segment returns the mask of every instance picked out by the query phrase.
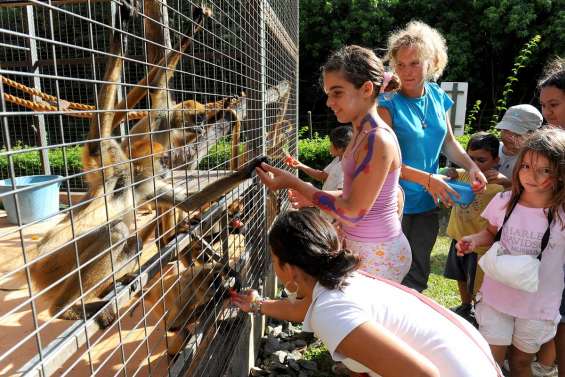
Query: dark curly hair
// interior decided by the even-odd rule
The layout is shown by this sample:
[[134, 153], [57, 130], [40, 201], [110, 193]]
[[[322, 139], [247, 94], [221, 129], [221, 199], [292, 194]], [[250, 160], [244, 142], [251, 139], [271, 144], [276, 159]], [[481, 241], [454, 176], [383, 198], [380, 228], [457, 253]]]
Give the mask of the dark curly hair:
[[471, 136], [467, 146], [467, 151], [484, 150], [489, 152], [493, 158], [497, 158], [499, 155], [499, 148], [500, 142], [496, 136], [487, 132], [477, 132]]
[[272, 251], [277, 257], [281, 264], [289, 264], [298, 267], [316, 279], [323, 286], [329, 289], [340, 289], [346, 285], [345, 279], [359, 267], [360, 259], [347, 249], [342, 249], [335, 228], [314, 209], [306, 208], [296, 211], [291, 211], [281, 214], [272, 227], [268, 238]]

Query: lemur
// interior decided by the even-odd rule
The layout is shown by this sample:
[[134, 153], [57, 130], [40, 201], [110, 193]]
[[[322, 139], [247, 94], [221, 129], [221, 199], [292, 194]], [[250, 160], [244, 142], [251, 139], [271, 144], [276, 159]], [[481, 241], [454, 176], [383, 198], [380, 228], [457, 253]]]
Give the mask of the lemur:
[[[137, 157], [130, 159], [120, 144], [112, 137], [117, 89], [123, 66], [123, 53], [126, 48], [126, 34], [117, 29], [112, 31], [110, 48], [103, 82], [98, 95], [98, 111], [91, 121], [87, 142], [83, 149], [83, 165], [87, 173], [88, 192], [83, 200], [68, 212], [62, 220], [40, 240], [36, 247], [27, 250], [26, 257], [29, 264], [34, 299], [48, 302], [50, 315], [70, 320], [85, 319], [95, 316], [99, 325], [103, 328], [111, 324], [116, 316], [113, 306], [100, 299], [113, 288], [115, 282], [133, 270], [137, 262], [136, 257], [143, 247], [143, 243], [150, 233], [146, 231], [135, 234], [130, 233], [134, 220], [134, 209], [142, 203], [156, 199], [160, 206], [177, 207], [186, 212], [193, 211], [222, 195], [250, 177], [256, 166], [265, 160], [260, 156], [232, 174], [218, 180], [195, 193], [188, 193], [184, 187], [175, 186], [158, 174], [160, 167], [159, 153], [163, 152], [163, 146], [151, 140], [143, 139], [136, 141], [131, 148], [131, 154]], [[126, 30], [137, 11], [137, 0], [122, 0], [117, 17], [117, 25]]]

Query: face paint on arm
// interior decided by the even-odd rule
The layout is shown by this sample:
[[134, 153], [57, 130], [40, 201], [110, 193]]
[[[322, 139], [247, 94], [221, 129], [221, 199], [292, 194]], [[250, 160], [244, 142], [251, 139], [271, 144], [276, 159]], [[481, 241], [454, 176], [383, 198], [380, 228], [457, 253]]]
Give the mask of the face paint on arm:
[[353, 175], [353, 179], [363, 172], [366, 174], [370, 172], [370, 162], [373, 156], [374, 150], [375, 133], [371, 131], [368, 136], [367, 145], [367, 152], [364, 158], [360, 164], [356, 168]]
[[344, 220], [352, 223], [356, 223], [362, 220], [367, 213], [367, 209], [361, 209], [358, 215], [353, 217], [345, 215], [344, 211], [336, 206], [336, 198], [321, 191], [317, 191], [313, 196], [313, 203], [321, 209], [329, 213], [335, 214], [340, 218]]
[[374, 150], [373, 150], [375, 138], [375, 134], [373, 131], [377, 129], [378, 125], [375, 119], [368, 113], [362, 120], [361, 125], [363, 125], [369, 121], [371, 128], [368, 132], [367, 130], [368, 136], [367, 144], [364, 148], [367, 153], [362, 162], [356, 168], [353, 175], [353, 179], [363, 172], [363, 173], [368, 174], [370, 171], [370, 162], [373, 156]]

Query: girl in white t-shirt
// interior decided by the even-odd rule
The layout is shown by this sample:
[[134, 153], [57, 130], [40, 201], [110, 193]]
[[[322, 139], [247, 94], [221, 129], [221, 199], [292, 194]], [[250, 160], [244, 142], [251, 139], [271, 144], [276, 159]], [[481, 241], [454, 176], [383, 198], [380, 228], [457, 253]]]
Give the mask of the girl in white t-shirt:
[[259, 313], [281, 319], [304, 323], [304, 330], [314, 332], [326, 345], [334, 360], [342, 361], [347, 368], [358, 373], [366, 373], [370, 376], [400, 376], [485, 377], [502, 376], [491, 354], [487, 343], [469, 323], [427, 298], [414, 291], [385, 279], [372, 277], [356, 271], [359, 264], [359, 258], [347, 250], [342, 250], [334, 228], [314, 210], [307, 209], [280, 214], [268, 235], [274, 271], [289, 292], [289, 298], [280, 300], [262, 299], [253, 289], [242, 294], [233, 294], [232, 302], [244, 311]]
[[[302, 163], [298, 160], [293, 158], [287, 158], [285, 161], [287, 165], [300, 170], [312, 178], [323, 183], [322, 190], [327, 191], [337, 191], [343, 189], [343, 181], [344, 177], [341, 162], [342, 157], [346, 148], [350, 141], [352, 136], [352, 130], [350, 126], [339, 126], [332, 129], [329, 135], [330, 143], [330, 147], [329, 152], [333, 159], [323, 170], [314, 169]], [[293, 207], [300, 208], [307, 206], [313, 206], [313, 204], [305, 199], [299, 193], [293, 192], [289, 192]], [[331, 216], [327, 215], [326, 219], [331, 219]]]
[[509, 358], [511, 374], [518, 376], [531, 376], [530, 365], [535, 354], [543, 344], [554, 337], [560, 319], [559, 308], [564, 287], [565, 243], [565, 132], [557, 129], [535, 131], [526, 141], [519, 154], [512, 178], [512, 191], [503, 193], [493, 198], [481, 216], [489, 221], [488, 228], [478, 233], [463, 237], [456, 246], [460, 254], [472, 252], [476, 247], [491, 245], [498, 238], [503, 249], [510, 255], [541, 255], [538, 290], [532, 293], [510, 287], [486, 275], [480, 289], [476, 313], [479, 330], [489, 343], [493, 354], [498, 363], [502, 365], [508, 345], [513, 345]]

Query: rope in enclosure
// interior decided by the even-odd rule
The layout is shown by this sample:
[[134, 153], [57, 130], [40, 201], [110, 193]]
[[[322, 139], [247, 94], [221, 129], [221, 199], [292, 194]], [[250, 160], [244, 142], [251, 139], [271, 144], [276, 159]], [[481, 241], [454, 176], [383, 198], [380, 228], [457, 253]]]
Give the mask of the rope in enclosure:
[[[50, 103], [40, 103], [24, 99], [10, 94], [4, 93], [4, 99], [7, 101], [34, 111], [48, 112], [71, 110], [63, 114], [65, 115], [80, 118], [92, 118], [94, 114], [91, 112], [84, 112], [90, 110], [96, 110], [95, 106], [89, 105], [63, 100], [59, 100], [54, 96], [45, 93], [37, 89], [32, 88], [2, 76], [0, 76], [3, 84], [7, 85], [30, 95], [39, 97]], [[135, 111], [133, 112], [128, 112], [128, 119], [141, 119], [147, 116], [147, 111]], [[52, 105], [52, 103], [56, 103], [58, 106]]]

